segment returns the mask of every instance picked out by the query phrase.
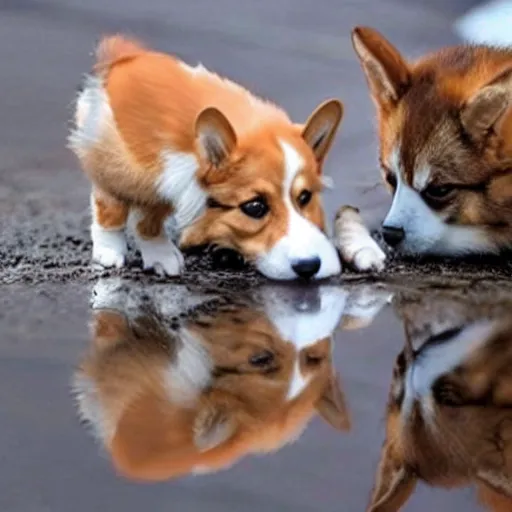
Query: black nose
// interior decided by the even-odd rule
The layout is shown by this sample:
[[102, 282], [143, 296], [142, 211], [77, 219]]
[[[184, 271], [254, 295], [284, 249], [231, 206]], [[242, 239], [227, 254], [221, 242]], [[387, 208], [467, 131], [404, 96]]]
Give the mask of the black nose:
[[401, 227], [382, 226], [382, 235], [386, 243], [392, 247], [396, 246], [404, 240], [405, 236], [405, 232]]
[[292, 265], [294, 272], [300, 277], [305, 279], [309, 279], [315, 275], [319, 271], [321, 264], [320, 258], [316, 257], [315, 258], [299, 260]]

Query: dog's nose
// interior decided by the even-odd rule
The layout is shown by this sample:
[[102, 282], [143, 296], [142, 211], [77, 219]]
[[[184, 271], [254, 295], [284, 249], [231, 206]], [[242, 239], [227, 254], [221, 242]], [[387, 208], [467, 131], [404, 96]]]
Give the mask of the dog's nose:
[[312, 258], [299, 260], [292, 264], [292, 268], [296, 274], [300, 277], [304, 279], [309, 279], [315, 275], [319, 270], [321, 266], [321, 260], [317, 257]]
[[389, 246], [393, 247], [397, 245], [403, 241], [405, 237], [405, 232], [402, 228], [398, 227], [387, 226], [383, 225], [382, 228], [382, 235], [385, 241]]

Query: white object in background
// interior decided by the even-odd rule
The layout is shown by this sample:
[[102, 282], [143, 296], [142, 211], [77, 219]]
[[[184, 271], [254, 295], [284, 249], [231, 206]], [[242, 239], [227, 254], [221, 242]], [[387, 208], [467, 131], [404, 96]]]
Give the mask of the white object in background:
[[503, 46], [512, 45], [512, 1], [502, 0], [495, 0], [470, 10], [463, 16], [456, 21], [454, 25], [456, 33], [465, 40], [473, 43]]

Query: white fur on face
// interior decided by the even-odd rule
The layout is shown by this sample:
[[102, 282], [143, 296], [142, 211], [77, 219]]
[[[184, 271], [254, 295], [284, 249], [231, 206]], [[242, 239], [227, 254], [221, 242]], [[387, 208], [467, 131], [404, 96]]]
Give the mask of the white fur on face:
[[431, 417], [434, 411], [434, 401], [432, 393], [432, 386], [438, 378], [451, 372], [473, 353], [477, 349], [485, 343], [495, 326], [495, 322], [483, 321], [468, 326], [448, 340], [422, 349], [406, 372], [405, 379], [405, 393], [402, 408], [402, 413], [405, 418], [409, 415], [414, 402], [418, 400], [426, 417]]
[[[400, 152], [399, 148], [394, 149], [390, 163], [397, 180], [397, 186], [391, 207], [384, 221], [383, 226], [402, 228], [405, 232], [405, 238], [397, 247], [398, 251], [405, 254], [431, 254], [453, 256], [462, 254], [493, 251], [493, 247], [483, 229], [476, 227], [446, 224], [441, 216], [431, 209], [425, 202], [418, 191], [412, 188], [405, 182], [399, 156]], [[419, 169], [418, 177], [414, 177], [414, 184], [422, 189], [427, 185], [430, 173], [429, 168]]]
[[271, 290], [272, 288], [264, 290], [264, 305], [267, 316], [274, 326], [283, 340], [294, 345], [295, 350], [295, 359], [287, 395], [287, 400], [292, 400], [301, 394], [308, 384], [311, 376], [302, 374], [299, 362], [300, 353], [303, 349], [313, 345], [319, 341], [332, 335], [341, 318], [348, 294], [343, 288], [331, 286], [324, 286], [313, 290], [318, 294], [313, 297], [320, 299], [318, 304], [315, 299], [309, 309], [307, 303], [298, 303], [293, 296], [288, 295], [284, 289]]
[[300, 350], [313, 344], [320, 339], [330, 336], [334, 331], [339, 322], [345, 306], [349, 292], [344, 288], [326, 285], [325, 286], [310, 288], [311, 298], [306, 297], [298, 303], [292, 289], [267, 287], [263, 289], [264, 306], [267, 316], [277, 330], [281, 338], [293, 344]]
[[288, 142], [279, 141], [284, 155], [285, 165], [285, 179], [283, 185], [283, 199], [288, 211], [288, 228], [286, 234], [265, 254], [259, 256], [255, 261], [257, 269], [269, 278], [286, 280], [298, 278], [291, 266], [300, 260], [311, 259], [317, 257], [321, 259], [321, 266], [314, 278], [318, 279], [337, 274], [342, 270], [337, 252], [333, 245], [322, 231], [298, 212], [292, 203], [290, 196], [294, 180], [304, 164], [302, 157]]

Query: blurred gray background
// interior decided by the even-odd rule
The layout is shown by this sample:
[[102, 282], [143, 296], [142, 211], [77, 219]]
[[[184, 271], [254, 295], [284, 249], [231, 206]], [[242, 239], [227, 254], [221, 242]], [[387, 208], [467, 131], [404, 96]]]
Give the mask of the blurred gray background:
[[0, 217], [37, 222], [63, 213], [68, 223], [77, 222], [87, 212], [88, 200], [87, 184], [65, 144], [75, 89], [92, 62], [91, 53], [98, 38], [105, 33], [120, 31], [137, 36], [158, 49], [174, 53], [190, 63], [201, 63], [238, 81], [252, 90], [283, 105], [296, 120], [305, 120], [318, 103], [331, 96], [339, 97], [345, 103], [345, 116], [339, 136], [327, 163], [326, 172], [335, 178], [336, 189], [326, 196], [329, 215], [344, 201], [361, 206], [368, 219], [380, 219], [389, 199], [382, 192], [377, 167], [373, 112], [362, 73], [351, 46], [350, 31], [355, 24], [371, 25], [379, 29], [408, 56], [417, 56], [430, 49], [458, 41], [452, 26], [455, 20], [475, 3], [470, 0], [251, 0], [0, 0], [1, 117], [0, 124]]

